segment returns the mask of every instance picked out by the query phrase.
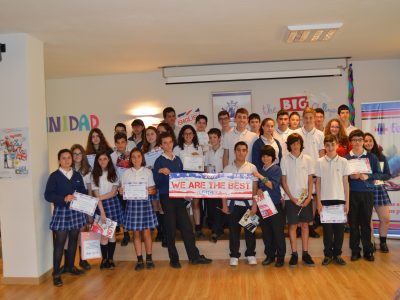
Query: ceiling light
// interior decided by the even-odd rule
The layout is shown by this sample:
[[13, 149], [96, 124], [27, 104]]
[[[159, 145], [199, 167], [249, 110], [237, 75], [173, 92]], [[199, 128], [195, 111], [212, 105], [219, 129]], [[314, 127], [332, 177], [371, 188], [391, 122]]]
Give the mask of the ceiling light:
[[344, 23], [329, 23], [327, 24], [321, 24], [299, 25], [292, 25], [288, 26], [288, 34], [286, 39], [287, 43], [300, 42], [307, 42], [326, 41], [331, 40], [338, 29], [342, 27]]

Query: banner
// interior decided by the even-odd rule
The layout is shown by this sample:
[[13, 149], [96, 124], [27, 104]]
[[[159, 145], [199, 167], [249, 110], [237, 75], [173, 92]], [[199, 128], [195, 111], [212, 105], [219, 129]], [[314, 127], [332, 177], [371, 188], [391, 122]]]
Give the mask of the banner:
[[176, 123], [177, 123], [179, 127], [181, 127], [188, 124], [190, 125], [194, 125], [196, 117], [200, 114], [200, 108], [195, 109], [195, 107], [184, 112], [178, 114], [177, 117]]
[[171, 173], [169, 176], [169, 196], [172, 198], [217, 198], [240, 199], [252, 199], [252, 183], [254, 178], [252, 174], [236, 173], [220, 173], [216, 174], [208, 173]]
[[[383, 154], [386, 156], [392, 176], [392, 178], [385, 182], [385, 185], [392, 203], [390, 210], [390, 223], [388, 236], [391, 237], [400, 238], [400, 151], [400, 101], [386, 101], [384, 102], [366, 103], [361, 105], [362, 128], [364, 132], [368, 132], [374, 135], [378, 143], [383, 149]], [[373, 217], [374, 230], [377, 235], [377, 228], [378, 230], [379, 221], [378, 217], [374, 211]]]

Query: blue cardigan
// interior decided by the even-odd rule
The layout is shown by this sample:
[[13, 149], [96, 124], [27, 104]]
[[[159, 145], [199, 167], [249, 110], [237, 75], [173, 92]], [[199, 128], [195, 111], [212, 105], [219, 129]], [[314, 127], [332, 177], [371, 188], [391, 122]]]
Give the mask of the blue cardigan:
[[73, 171], [73, 174], [70, 180], [59, 170], [51, 173], [48, 179], [44, 195], [46, 201], [50, 202], [59, 207], [69, 207], [69, 204], [64, 201], [65, 196], [72, 194], [76, 191], [80, 193], [87, 194], [87, 191], [84, 185], [83, 179], [80, 173]]
[[281, 196], [281, 192], [280, 190], [282, 173], [281, 168], [276, 164], [271, 166], [266, 170], [265, 171], [262, 167], [259, 171], [259, 173], [265, 177], [269, 178], [268, 179], [272, 184], [273, 188], [271, 189], [264, 184], [260, 179], [258, 182], [258, 187], [263, 191], [268, 191], [269, 194], [274, 204], [276, 205], [280, 204]]
[[[263, 164], [260, 156], [262, 147], [265, 145], [261, 137], [254, 142], [252, 149], [252, 162], [256, 167], [259, 172], [263, 167]], [[282, 148], [280, 142], [276, 139], [274, 137], [274, 140], [277, 144], [279, 150], [279, 154], [277, 154], [277, 157], [279, 161], [279, 165], [280, 164], [282, 157]]]
[[156, 186], [160, 194], [169, 194], [169, 176], [158, 172], [162, 168], [168, 168], [171, 172], [172, 173], [179, 173], [183, 171], [183, 165], [181, 159], [177, 156], [172, 160], [165, 158], [162, 154], [155, 162], [153, 170], [153, 175]]

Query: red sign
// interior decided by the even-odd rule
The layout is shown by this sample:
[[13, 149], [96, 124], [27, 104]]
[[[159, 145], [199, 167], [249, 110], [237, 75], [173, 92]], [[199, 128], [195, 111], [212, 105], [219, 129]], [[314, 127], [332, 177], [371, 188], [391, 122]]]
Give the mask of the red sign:
[[295, 96], [293, 97], [288, 97], [280, 98], [280, 105], [281, 109], [289, 111], [303, 111], [306, 107], [310, 106], [308, 101], [307, 96]]

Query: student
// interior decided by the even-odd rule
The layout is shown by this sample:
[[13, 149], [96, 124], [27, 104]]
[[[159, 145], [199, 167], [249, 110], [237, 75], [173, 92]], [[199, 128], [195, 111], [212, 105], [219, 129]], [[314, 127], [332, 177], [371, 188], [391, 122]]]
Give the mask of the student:
[[200, 147], [201, 146], [204, 155], [208, 150], [209, 148], [208, 140], [209, 141], [208, 135], [206, 131], [208, 120], [207, 116], [201, 114], [196, 117], [195, 121], [195, 125], [198, 138], [199, 142]]
[[260, 134], [261, 119], [258, 113], [253, 113], [249, 115], [249, 123], [250, 131], [256, 133], [258, 137]]
[[[178, 139], [178, 145], [173, 149], [174, 155], [178, 156], [181, 160], [183, 162], [185, 156], [203, 156], [203, 152], [201, 147], [200, 147], [197, 134], [193, 126], [186, 124], [182, 128], [179, 134]], [[193, 217], [195, 225], [195, 234], [197, 238], [206, 237], [202, 231], [201, 216], [201, 210], [200, 199], [192, 199], [191, 204], [193, 212]]]
[[235, 117], [236, 127], [230, 132], [225, 135], [223, 139], [223, 147], [224, 151], [223, 162], [224, 167], [233, 163], [235, 156], [234, 146], [240, 141], [244, 141], [248, 147], [248, 155], [245, 160], [250, 161], [251, 159], [252, 148], [254, 143], [258, 137], [255, 133], [250, 131], [246, 129], [248, 122], [248, 111], [244, 108], [239, 108], [236, 112]]
[[154, 167], [153, 174], [156, 186], [159, 191], [161, 203], [164, 213], [167, 238], [168, 251], [170, 260], [170, 266], [174, 268], [181, 268], [178, 254], [175, 243], [176, 227], [180, 229], [188, 257], [191, 263], [195, 265], [200, 264], [208, 264], [212, 262], [212, 260], [207, 258], [203, 255], [200, 255], [198, 248], [195, 245], [195, 238], [193, 232], [192, 227], [186, 208], [186, 202], [184, 198], [170, 199], [169, 196], [169, 173], [183, 172], [183, 166], [181, 160], [173, 152], [173, 138], [171, 134], [167, 133], [160, 134], [161, 146], [164, 152], [156, 161]]
[[[289, 228], [289, 235], [292, 252], [289, 267], [296, 267], [298, 260], [296, 230], [299, 223], [301, 227], [302, 251], [302, 260], [305, 265], [310, 266], [315, 265], [308, 251], [309, 228], [308, 223], [313, 220], [312, 207], [311, 201], [313, 185], [312, 175], [314, 174], [314, 164], [310, 156], [303, 153], [304, 147], [304, 142], [302, 137], [297, 133], [292, 133], [287, 140], [287, 147], [290, 154], [283, 157], [281, 162], [282, 176], [282, 186], [285, 192], [285, 206], [287, 217], [287, 221]], [[307, 195], [303, 203], [299, 203], [299, 197], [305, 190]]]
[[[324, 139], [324, 143], [326, 155], [318, 160], [316, 168], [316, 174], [317, 178], [316, 185], [318, 208], [320, 215], [324, 206], [339, 205], [343, 205], [346, 216], [349, 211], [349, 188], [348, 177], [349, 173], [347, 159], [340, 157], [337, 153], [337, 149], [338, 145], [336, 137], [332, 135], [326, 135]], [[345, 223], [323, 223], [324, 258], [321, 264], [325, 266], [333, 261], [339, 265], [347, 265], [341, 256], [344, 236], [344, 229]]]
[[159, 133], [155, 127], [154, 126], [150, 126], [146, 128], [144, 133], [145, 137], [141, 150], [142, 150], [144, 154], [151, 151], [155, 151], [160, 149]]
[[260, 224], [262, 231], [262, 236], [265, 248], [266, 259], [261, 263], [264, 265], [268, 265], [274, 262], [276, 267], [282, 267], [284, 264], [284, 259], [286, 251], [286, 246], [284, 232], [284, 222], [282, 217], [284, 213], [281, 198], [281, 182], [282, 172], [280, 168], [276, 163], [276, 153], [275, 148], [270, 145], [265, 145], [261, 148], [260, 155], [263, 164], [262, 168], [254, 174], [259, 180], [258, 183], [258, 190], [257, 194], [261, 197], [264, 197], [263, 192], [267, 191], [278, 212], [275, 214], [263, 220], [259, 211], [258, 213], [261, 220]]
[[[205, 157], [205, 164], [206, 172], [217, 173], [221, 173], [223, 170], [223, 149], [221, 145], [221, 131], [217, 128], [211, 128], [208, 132], [210, 148]], [[223, 234], [224, 230], [223, 231], [224, 215], [221, 211], [222, 204], [221, 199], [215, 198], [217, 199], [207, 199], [206, 202], [207, 206], [208, 220], [212, 225], [212, 233], [209, 241], [216, 243], [219, 237]]]
[[175, 136], [178, 136], [181, 129], [177, 124], [176, 126], [176, 113], [173, 107], [166, 107], [163, 111], [163, 116], [164, 120], [163, 122], [167, 123], [172, 129], [174, 132]]
[[106, 151], [109, 155], [110, 154], [114, 151], [113, 150], [106, 139], [102, 131], [98, 128], [93, 128], [89, 133], [86, 146], [86, 155], [94, 155], [100, 152]]
[[315, 109], [315, 127], [322, 132], [324, 132], [324, 121], [325, 113], [323, 109], [318, 107], [318, 108]]
[[339, 118], [343, 125], [346, 131], [346, 134], [349, 136], [351, 132], [357, 128], [351, 124], [349, 119], [350, 113], [349, 107], [348, 106], [343, 104], [338, 107], [338, 114]]
[[75, 191], [81, 193], [86, 194], [86, 190], [81, 175], [72, 169], [72, 152], [68, 149], [63, 149], [58, 152], [58, 158], [59, 166], [58, 170], [51, 173], [48, 179], [44, 195], [46, 201], [53, 203], [54, 209], [49, 228], [53, 231], [54, 240], [53, 247], [53, 284], [58, 287], [63, 285], [61, 277], [61, 270], [60, 266], [63, 254], [64, 247], [67, 237], [69, 238], [68, 249], [68, 259], [64, 271], [73, 275], [81, 275], [83, 271], [75, 267], [74, 264], [78, 238], [80, 230], [86, 223], [85, 214], [70, 209], [70, 202], [75, 199], [74, 194]]
[[222, 140], [225, 135], [233, 130], [233, 129], [230, 125], [230, 117], [229, 113], [225, 110], [223, 110], [218, 113], [218, 121], [221, 127], [221, 132]]
[[[174, 148], [177, 144], [176, 140], [176, 136], [174, 130], [170, 127], [168, 123], [162, 122], [160, 123], [159, 123], [157, 127], [157, 132], [158, 130], [159, 135], [164, 132], [168, 132], [173, 138], [174, 144]], [[179, 135], [179, 132], [178, 133]]]
[[373, 154], [368, 152], [363, 148], [364, 140], [364, 135], [363, 131], [356, 129], [350, 133], [349, 138], [352, 148], [349, 154], [344, 157], [348, 160], [357, 159], [368, 159], [371, 167], [372, 174], [357, 173], [350, 175], [349, 181], [350, 189], [350, 206], [348, 218], [350, 229], [350, 247], [352, 252], [351, 261], [355, 261], [361, 258], [360, 238], [362, 243], [364, 258], [368, 261], [374, 261], [373, 248], [371, 240], [371, 224], [372, 212], [374, 201], [374, 197], [373, 188], [375, 180], [379, 180], [383, 177], [382, 174], [377, 157]]
[[[226, 198], [222, 200], [222, 212], [229, 215], [229, 237], [230, 259], [230, 266], [237, 266], [241, 255], [240, 251], [240, 239], [241, 225], [238, 223], [249, 208], [251, 211], [251, 215], [255, 215], [257, 211], [257, 203], [251, 199], [245, 200], [227, 200]], [[248, 155], [248, 145], [243, 141], [239, 141], [234, 146], [235, 158], [233, 162], [224, 168], [224, 173], [245, 173], [254, 174], [257, 170], [255, 166], [247, 161], [246, 158]], [[245, 233], [246, 249], [245, 256], [250, 265], [256, 265], [257, 263], [255, 255], [256, 255], [255, 249], [256, 245], [255, 233], [252, 233], [244, 228]], [[257, 192], [257, 177], [253, 183], [253, 197]]]
[[141, 149], [144, 138], [144, 131], [145, 127], [144, 122], [140, 119], [136, 119], [132, 121], [131, 126], [132, 130], [132, 134], [128, 141], [135, 145], [133, 146]]
[[[127, 146], [128, 142], [126, 133], [121, 132], [117, 132], [114, 136], [115, 147], [115, 151], [111, 155], [111, 159], [118, 176], [119, 181], [121, 181], [123, 176], [124, 172], [129, 169], [130, 164], [129, 161], [129, 154]], [[127, 246], [130, 240], [130, 236], [128, 231], [124, 227], [124, 234], [123, 238], [121, 242], [121, 246]], [[122, 207], [122, 210], [125, 211], [126, 207], [126, 201], [123, 201], [122, 195], [117, 195]]]
[[[379, 219], [379, 227], [380, 249], [381, 252], [385, 253], [389, 252], [389, 250], [386, 242], [387, 234], [390, 223], [390, 212], [389, 210], [391, 203], [390, 199], [384, 184], [374, 184], [374, 208], [378, 215]], [[369, 133], [365, 133], [364, 138], [364, 148], [369, 152], [376, 155], [381, 166], [383, 174], [380, 180], [388, 180], [392, 178], [388, 162], [385, 156], [382, 152], [382, 149], [378, 145], [373, 135]]]
[[132, 167], [125, 172], [122, 179], [120, 192], [123, 193], [126, 184], [140, 181], [142, 182], [146, 182], [149, 196], [147, 199], [137, 200], [127, 200], [127, 207], [125, 211], [124, 222], [124, 227], [128, 230], [133, 230], [134, 246], [137, 257], [137, 263], [134, 270], [139, 271], [145, 268], [142, 253], [142, 248], [141, 235], [143, 231], [146, 255], [146, 268], [151, 269], [155, 267], [152, 258], [152, 246], [151, 229], [154, 229], [158, 225], [156, 216], [153, 210], [150, 198], [150, 196], [156, 194], [155, 184], [153, 179], [153, 175], [151, 170], [145, 167], [145, 162], [143, 154], [140, 149], [134, 148], [130, 153], [130, 166]]
[[261, 124], [260, 132], [260, 136], [255, 142], [253, 146], [252, 153], [252, 162], [257, 168], [257, 170], [261, 170], [264, 165], [261, 159], [261, 155], [260, 154], [262, 149], [264, 145], [271, 145], [275, 149], [276, 157], [276, 162], [278, 166], [282, 158], [282, 149], [281, 145], [279, 141], [273, 137], [275, 124], [274, 120], [270, 118], [265, 118]]
[[274, 138], [278, 140], [282, 147], [282, 155], [284, 156], [288, 154], [286, 143], [288, 136], [293, 133], [293, 130], [289, 129], [288, 126], [289, 119], [289, 115], [288, 111], [284, 110], [280, 110], [279, 112], [278, 110], [276, 121], [277, 119], [277, 128], [275, 128], [274, 137]]
[[[127, 136], [127, 129], [125, 124], [123, 123], [117, 123], [114, 128], [114, 137], [117, 132], [125, 133]], [[129, 151], [135, 147], [135, 142], [133, 141], [128, 141], [128, 143], [127, 147], [128, 151]]]
[[325, 136], [330, 135], [331, 135], [335, 136], [337, 143], [337, 154], [342, 157], [344, 157], [349, 153], [351, 149], [351, 145], [343, 125], [342, 124], [338, 119], [331, 119], [327, 124], [325, 128]]
[[[92, 187], [94, 195], [99, 199], [98, 206], [98, 212], [103, 222], [108, 218], [118, 223], [117, 225], [123, 224], [123, 211], [119, 199], [116, 197], [119, 183], [118, 177], [110, 156], [107, 152], [99, 152], [96, 156], [92, 174]], [[115, 265], [113, 260], [113, 256], [115, 251], [116, 243], [115, 232], [113, 237], [109, 238], [102, 235], [100, 243], [102, 255], [102, 260], [100, 265], [100, 269], [114, 269]]]
[[298, 112], [296, 111], [292, 112], [291, 111], [289, 118], [289, 128], [294, 131], [295, 130], [301, 127], [300, 124], [300, 116]]

